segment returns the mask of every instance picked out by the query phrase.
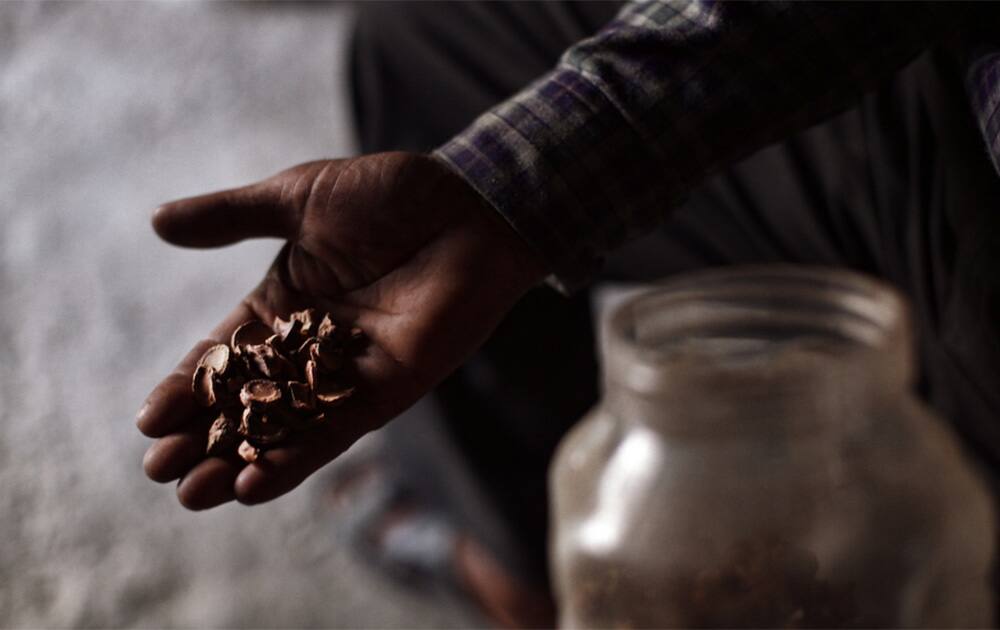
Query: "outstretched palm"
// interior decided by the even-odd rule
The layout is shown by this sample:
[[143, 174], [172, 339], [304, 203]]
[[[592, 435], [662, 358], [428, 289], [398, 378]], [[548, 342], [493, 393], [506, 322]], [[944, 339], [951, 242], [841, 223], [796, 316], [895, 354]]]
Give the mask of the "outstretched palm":
[[[182, 246], [215, 247], [254, 237], [282, 237], [288, 241], [262, 282], [151, 394], [137, 424], [145, 434], [159, 438], [144, 458], [147, 474], [159, 482], [182, 478], [177, 490], [182, 503], [191, 508], [207, 508], [235, 498], [245, 503], [263, 502], [290, 490], [357, 440], [402, 412], [458, 365], [481, 344], [518, 297], [541, 277], [541, 265], [518, 237], [459, 178], [426, 156], [395, 153], [305, 164], [248, 187], [166, 204], [154, 215], [154, 226], [163, 239]], [[357, 395], [339, 410], [335, 421], [285, 446], [271, 450], [255, 464], [203, 455], [207, 429], [204, 411], [196, 406], [189, 387], [195, 363], [207, 346], [225, 339], [243, 321], [257, 317], [264, 321], [312, 305], [363, 328], [372, 342], [358, 361], [360, 381]]]

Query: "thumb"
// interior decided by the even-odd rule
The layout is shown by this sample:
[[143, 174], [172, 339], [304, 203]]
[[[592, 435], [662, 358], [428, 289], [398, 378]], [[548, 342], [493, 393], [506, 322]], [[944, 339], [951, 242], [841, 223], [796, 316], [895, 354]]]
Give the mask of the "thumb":
[[173, 244], [188, 247], [218, 247], [251, 238], [271, 237], [294, 239], [298, 233], [304, 203], [318, 170], [313, 163], [294, 168], [257, 183], [242, 187], [174, 201], [157, 208], [152, 217], [153, 228], [160, 237]]

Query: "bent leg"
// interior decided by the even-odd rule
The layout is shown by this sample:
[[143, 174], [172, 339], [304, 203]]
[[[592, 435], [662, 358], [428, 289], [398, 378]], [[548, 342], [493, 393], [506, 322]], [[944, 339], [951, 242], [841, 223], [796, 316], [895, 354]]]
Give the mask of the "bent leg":
[[[546, 555], [547, 519], [546, 471], [551, 454], [562, 434], [596, 399], [596, 372], [588, 297], [582, 294], [567, 300], [544, 287], [528, 293], [503, 321], [479, 353], [440, 386], [434, 398], [423, 406], [438, 411], [388, 426], [383, 433], [409, 478], [427, 480], [428, 494], [444, 494], [449, 508], [507, 567], [542, 588], [547, 582]], [[471, 123], [474, 118], [553, 67], [565, 48], [597, 31], [618, 10], [620, 2], [495, 2], [455, 3], [362, 3], [352, 53], [354, 111], [363, 152], [403, 150], [424, 151], [434, 148]], [[424, 457], [412, 445], [429, 443], [449, 461]]]

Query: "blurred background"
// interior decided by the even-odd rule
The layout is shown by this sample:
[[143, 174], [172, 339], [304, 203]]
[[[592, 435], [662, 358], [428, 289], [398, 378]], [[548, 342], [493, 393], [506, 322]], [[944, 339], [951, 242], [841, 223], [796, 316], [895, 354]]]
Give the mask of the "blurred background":
[[334, 535], [331, 514], [323, 500], [329, 469], [279, 501], [251, 508], [231, 504], [202, 514], [185, 511], [175, 500], [173, 483], [160, 487], [143, 477], [140, 459], [149, 442], [134, 427], [133, 416], [146, 394], [260, 277], [281, 244], [257, 241], [218, 251], [184, 251], [161, 244], [148, 226], [150, 211], [162, 201], [253, 181], [302, 161], [351, 154], [353, 143], [345, 91], [345, 53], [351, 18], [350, 6], [302, 3], [102, 2], [6, 2], [0, 4], [0, 418], [0, 625], [10, 627], [421, 627], [466, 626], [476, 621], [445, 594], [414, 595], [390, 585], [353, 560]]

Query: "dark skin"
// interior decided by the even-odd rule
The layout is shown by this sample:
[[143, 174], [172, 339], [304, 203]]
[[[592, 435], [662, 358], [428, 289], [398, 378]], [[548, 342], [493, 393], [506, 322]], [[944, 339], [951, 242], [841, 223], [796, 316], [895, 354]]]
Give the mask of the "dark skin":
[[[389, 153], [303, 164], [247, 187], [167, 203], [153, 217], [154, 230], [167, 242], [186, 247], [220, 247], [248, 238], [277, 237], [288, 241], [261, 283], [152, 391], [136, 422], [145, 435], [157, 438], [144, 457], [145, 474], [159, 483], [178, 480], [179, 502], [191, 509], [207, 509], [232, 500], [247, 504], [263, 503], [290, 491], [368, 432], [380, 427], [416, 402], [476, 350], [519, 298], [545, 275], [541, 260], [507, 224], [461, 178], [427, 155], [404, 153]], [[270, 323], [275, 316], [310, 306], [329, 312], [338, 320], [361, 326], [372, 342], [358, 361], [359, 380], [357, 394], [339, 410], [334, 421], [264, 454], [260, 460], [250, 465], [237, 458], [204, 457], [209, 418], [190, 393], [194, 365], [207, 347], [227, 340], [237, 325], [254, 317]]]

